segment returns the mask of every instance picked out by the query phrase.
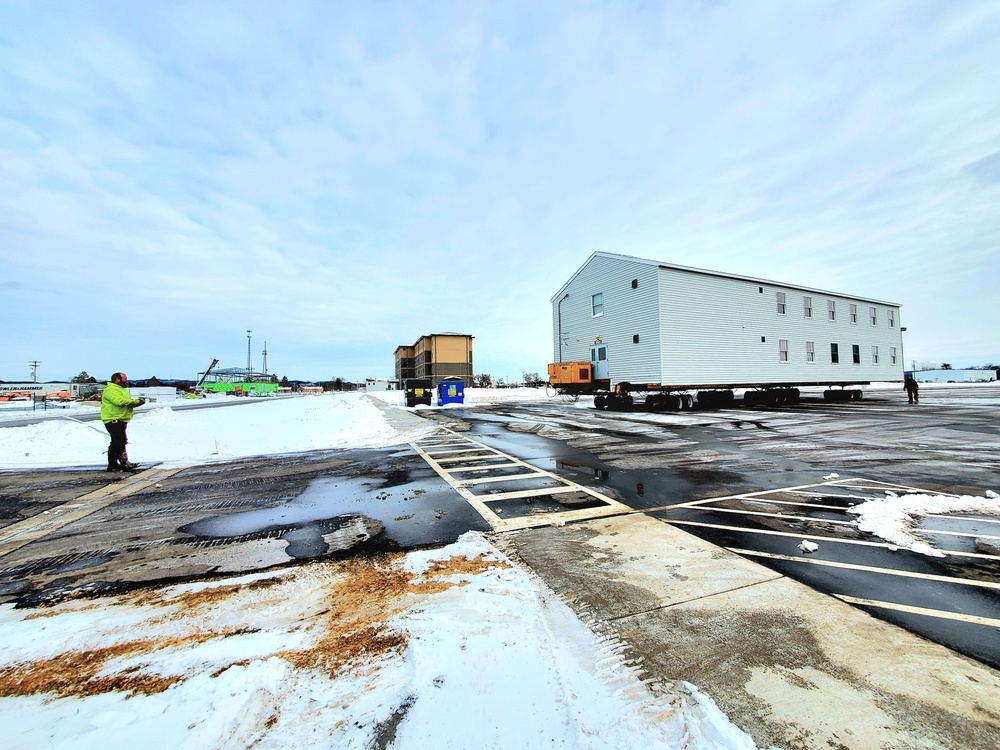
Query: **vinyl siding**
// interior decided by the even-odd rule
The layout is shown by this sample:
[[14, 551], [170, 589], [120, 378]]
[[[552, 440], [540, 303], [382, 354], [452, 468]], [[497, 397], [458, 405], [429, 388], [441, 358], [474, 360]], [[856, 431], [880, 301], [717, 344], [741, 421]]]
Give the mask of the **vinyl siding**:
[[[900, 353], [899, 307], [849, 297], [767, 283], [661, 268], [660, 298], [662, 341], [662, 370], [665, 384], [809, 383], [820, 382], [896, 380], [902, 378], [902, 361], [889, 365], [889, 350], [894, 345]], [[851, 325], [847, 315], [849, 304], [858, 304], [860, 322]], [[830, 363], [830, 342], [839, 344], [840, 364]], [[851, 345], [861, 346], [861, 365], [852, 364]], [[780, 362], [780, 340], [788, 340], [788, 362]], [[777, 293], [785, 293], [785, 314], [777, 313]], [[873, 327], [868, 321], [869, 306], [877, 309], [878, 325]], [[871, 364], [871, 346], [879, 346], [880, 365]], [[809, 363], [806, 356], [808, 341], [814, 342], [815, 362]], [[828, 303], [832, 299], [836, 304], [836, 320], [828, 321]], [[812, 299], [812, 318], [804, 315], [804, 296]], [[887, 310], [894, 309], [896, 328], [889, 329]]]
[[[609, 373], [613, 382], [654, 382], [669, 385], [735, 385], [757, 383], [791, 384], [901, 380], [903, 368], [900, 306], [812, 289], [799, 288], [756, 279], [707, 272], [597, 252], [552, 299], [554, 360], [559, 361], [557, 306], [562, 295], [570, 294], [562, 303], [562, 361], [588, 360], [596, 336], [608, 346]], [[603, 293], [604, 315], [595, 318], [591, 311], [592, 294]], [[785, 293], [786, 314], [777, 314], [776, 293]], [[788, 340], [788, 362], [779, 361], [779, 341]], [[839, 344], [840, 364], [831, 364], [830, 343]], [[803, 297], [811, 297], [812, 318], [805, 318]], [[858, 305], [858, 323], [849, 322], [849, 305]], [[852, 364], [852, 345], [860, 346], [861, 364]], [[879, 347], [879, 365], [871, 364], [871, 346]], [[814, 341], [815, 362], [807, 362], [807, 345]], [[870, 326], [869, 307], [876, 307], [878, 324]], [[829, 301], [835, 301], [836, 320], [828, 320]], [[890, 364], [891, 347], [897, 349], [897, 364]], [[895, 327], [888, 327], [890, 308], [894, 313]], [[638, 289], [631, 289], [632, 279], [638, 279]], [[639, 335], [639, 344], [633, 344], [633, 335]]]
[[[598, 337], [608, 348], [609, 374], [613, 382], [660, 382], [659, 332], [659, 317], [657, 313], [657, 269], [655, 265], [637, 263], [617, 257], [593, 256], [553, 299], [553, 343], [554, 361], [559, 361], [558, 316], [559, 299], [565, 294], [570, 294], [561, 304], [563, 337], [561, 361], [589, 361], [591, 347]], [[595, 317], [592, 313], [592, 294], [603, 294], [603, 315]], [[639, 336], [639, 343], [633, 343], [633, 336]], [[632, 280], [637, 280], [637, 288], [632, 288]]]

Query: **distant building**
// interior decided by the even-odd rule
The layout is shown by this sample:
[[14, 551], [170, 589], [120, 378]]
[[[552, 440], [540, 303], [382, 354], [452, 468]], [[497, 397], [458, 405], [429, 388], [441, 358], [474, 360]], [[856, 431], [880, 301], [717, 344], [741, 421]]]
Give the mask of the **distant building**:
[[278, 384], [275, 376], [260, 372], [249, 371], [245, 368], [217, 368], [212, 370], [207, 374], [202, 372], [198, 373], [197, 381], [201, 381], [201, 389], [209, 392], [220, 393], [228, 393], [238, 395], [266, 395], [278, 392]]
[[401, 383], [407, 379], [420, 378], [431, 379], [433, 388], [443, 379], [461, 378], [466, 387], [472, 387], [473, 367], [472, 340], [474, 336], [455, 333], [439, 333], [422, 336], [411, 346], [401, 345], [395, 351], [395, 373], [397, 381]]
[[364, 389], [367, 392], [391, 391], [399, 390], [399, 382], [395, 380], [382, 378], [365, 378]]
[[136, 398], [144, 398], [151, 402], [162, 401], [171, 401], [177, 399], [177, 389], [173, 387], [163, 386], [156, 386], [154, 387], [129, 387], [128, 390], [131, 395]]
[[913, 373], [915, 380], [924, 383], [930, 383], [991, 382], [997, 380], [998, 371], [987, 369], [937, 369], [931, 370], [917, 371]]

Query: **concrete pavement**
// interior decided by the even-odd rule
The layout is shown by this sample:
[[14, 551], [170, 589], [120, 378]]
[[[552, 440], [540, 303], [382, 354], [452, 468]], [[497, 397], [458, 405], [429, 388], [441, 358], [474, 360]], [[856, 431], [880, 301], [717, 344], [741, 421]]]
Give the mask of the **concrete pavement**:
[[684, 679], [709, 694], [729, 717], [763, 748], [773, 745], [791, 750], [840, 749], [934, 748], [995, 750], [1000, 742], [1000, 673], [646, 515], [634, 514], [557, 527], [537, 528], [504, 535], [495, 543], [523, 561], [593, 627], [628, 644], [654, 686]]
[[[760, 748], [858, 750], [996, 750], [1000, 745], [1000, 672], [645, 514], [629, 514], [491, 535], [496, 545], [528, 566], [592, 627], [627, 644], [653, 686], [686, 680], [710, 695], [735, 724], [748, 733]], [[384, 409], [397, 428], [412, 427], [417, 415], [398, 409]], [[456, 414], [448, 414], [447, 427], [462, 429]]]

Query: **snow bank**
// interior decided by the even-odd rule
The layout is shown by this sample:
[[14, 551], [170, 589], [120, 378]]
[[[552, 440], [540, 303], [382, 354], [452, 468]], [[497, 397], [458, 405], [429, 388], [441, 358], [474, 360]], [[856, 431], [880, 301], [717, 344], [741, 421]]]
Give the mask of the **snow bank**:
[[945, 557], [946, 553], [915, 536], [912, 531], [915, 518], [919, 516], [960, 512], [975, 512], [1000, 515], [1000, 499], [988, 496], [995, 493], [989, 491], [986, 497], [964, 496], [955, 497], [921, 494], [893, 495], [869, 501], [849, 509], [848, 513], [858, 515], [858, 529], [873, 534], [897, 546], [930, 556]]
[[[256, 399], [243, 403], [205, 408], [174, 408], [164, 405], [138, 411], [130, 423], [128, 452], [130, 459], [141, 463], [162, 462], [168, 466], [180, 466], [245, 457], [341, 448], [382, 447], [409, 442], [426, 434], [434, 426], [416, 424], [406, 432], [391, 426], [380, 409], [363, 394], [339, 394], [285, 399]], [[0, 429], [0, 468], [25, 468], [105, 465], [109, 437], [100, 421], [80, 421], [56, 416], [34, 425]]]

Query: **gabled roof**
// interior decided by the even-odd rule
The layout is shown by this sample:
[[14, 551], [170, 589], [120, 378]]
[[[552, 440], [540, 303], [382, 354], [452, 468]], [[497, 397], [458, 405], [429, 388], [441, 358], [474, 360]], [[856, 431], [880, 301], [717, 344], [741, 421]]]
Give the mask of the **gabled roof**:
[[899, 303], [892, 302], [862, 297], [852, 294], [831, 291], [782, 282], [741, 275], [686, 266], [602, 251], [598, 251], [593, 253], [559, 289], [549, 302], [554, 303], [581, 272], [594, 258], [601, 257], [642, 265], [750, 282], [761, 285], [806, 292], [822, 295], [851, 299], [894, 307], [900, 307]]

